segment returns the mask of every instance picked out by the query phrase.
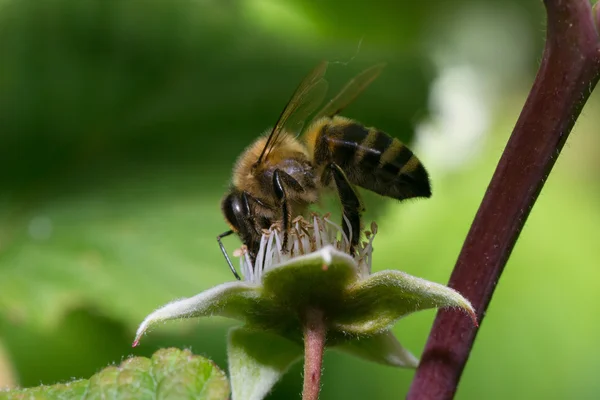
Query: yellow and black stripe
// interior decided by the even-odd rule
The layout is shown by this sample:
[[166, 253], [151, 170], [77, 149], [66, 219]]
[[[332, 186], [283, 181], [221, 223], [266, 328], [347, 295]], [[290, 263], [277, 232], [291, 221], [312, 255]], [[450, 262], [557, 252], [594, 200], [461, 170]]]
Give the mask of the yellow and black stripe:
[[424, 167], [410, 149], [397, 139], [391, 137], [384, 132], [373, 128], [367, 128], [351, 120], [336, 117], [328, 124], [323, 125], [316, 137], [314, 151], [314, 161], [316, 165], [324, 165], [332, 162], [338, 165], [344, 172], [352, 183], [382, 195], [395, 198], [400, 200], [413, 197], [429, 197], [431, 193], [428, 175]]

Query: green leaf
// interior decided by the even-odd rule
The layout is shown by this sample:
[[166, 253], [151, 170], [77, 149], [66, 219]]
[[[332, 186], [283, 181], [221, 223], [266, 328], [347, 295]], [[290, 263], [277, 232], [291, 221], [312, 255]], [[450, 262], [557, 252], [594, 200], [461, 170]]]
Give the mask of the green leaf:
[[303, 351], [301, 346], [278, 335], [261, 331], [256, 331], [243, 328], [232, 328], [229, 335], [228, 348], [229, 372], [234, 400], [261, 400], [269, 393], [273, 386], [288, 369], [294, 363], [301, 358]]
[[0, 399], [74, 399], [78, 398], [143, 399], [190, 398], [210, 400], [227, 399], [230, 391], [226, 376], [212, 361], [199, 356], [195, 356], [188, 350], [171, 349], [158, 350], [151, 359], [140, 357], [131, 358], [123, 362], [119, 367], [111, 366], [106, 368], [93, 376], [88, 380], [79, 380], [67, 383], [11, 391], [0, 393]]
[[[46, 329], [57, 325], [65, 313], [76, 307], [90, 305], [117, 320], [135, 324], [145, 316], [149, 309], [183, 295], [191, 295], [232, 277], [216, 244], [215, 236], [225, 228], [221, 214], [217, 213], [220, 193], [211, 197], [201, 189], [189, 189], [197, 184], [199, 178], [182, 172], [176, 181], [169, 175], [162, 177], [139, 176], [135, 180], [141, 181], [132, 190], [132, 183], [100, 182], [101, 191], [75, 194], [60, 201], [42, 201], [13, 218], [4, 220], [0, 203], [0, 312], [9, 319], [36, 324]], [[166, 185], [173, 193], [160, 193]]]
[[386, 365], [397, 367], [417, 368], [418, 364], [418, 359], [401, 345], [392, 332], [386, 331], [380, 334], [345, 342], [334, 348], [339, 350], [366, 360]]

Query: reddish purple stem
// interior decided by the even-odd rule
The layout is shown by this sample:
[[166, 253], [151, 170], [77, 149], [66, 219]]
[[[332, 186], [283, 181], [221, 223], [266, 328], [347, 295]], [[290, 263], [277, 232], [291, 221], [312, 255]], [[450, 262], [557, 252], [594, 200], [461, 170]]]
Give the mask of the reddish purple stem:
[[[588, 0], [545, 0], [548, 24], [546, 44], [541, 65], [530, 93], [499, 163], [464, 244], [448, 284], [471, 301], [481, 322], [501, 274], [532, 207], [548, 176], [580, 112], [600, 77], [600, 41], [596, 27], [600, 19], [598, 6], [593, 13]], [[440, 311], [436, 318], [421, 361], [408, 395], [407, 399], [448, 399], [453, 397], [478, 330], [462, 313], [454, 311]]]
[[327, 331], [323, 311], [312, 309], [307, 312], [304, 323], [304, 346], [305, 350], [304, 371], [304, 381], [302, 395], [302, 400], [318, 400], [320, 391], [320, 386], [322, 371], [323, 356], [325, 348]]

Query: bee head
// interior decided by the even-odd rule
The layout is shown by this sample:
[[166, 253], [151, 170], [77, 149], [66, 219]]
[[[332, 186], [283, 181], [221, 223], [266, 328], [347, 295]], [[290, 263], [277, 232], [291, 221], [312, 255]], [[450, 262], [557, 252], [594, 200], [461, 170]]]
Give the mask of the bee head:
[[242, 191], [238, 191], [234, 189], [223, 198], [221, 205], [222, 211], [228, 224], [229, 224], [234, 231], [239, 232], [241, 226], [250, 213], [250, 209], [246, 193]]

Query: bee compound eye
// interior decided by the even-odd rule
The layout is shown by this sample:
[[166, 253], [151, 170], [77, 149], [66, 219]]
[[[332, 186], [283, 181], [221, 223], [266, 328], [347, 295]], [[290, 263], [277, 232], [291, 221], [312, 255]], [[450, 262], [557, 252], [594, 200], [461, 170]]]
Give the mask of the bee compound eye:
[[222, 207], [223, 213], [230, 224], [237, 230], [239, 230], [240, 226], [244, 224], [244, 221], [251, 217], [251, 212], [249, 202], [249, 197], [246, 192], [232, 192], [223, 200]]
[[235, 230], [239, 229], [238, 219], [237, 216], [241, 214], [241, 204], [235, 193], [231, 193], [224, 198], [222, 204], [222, 210], [224, 215], [226, 219], [229, 223]]

